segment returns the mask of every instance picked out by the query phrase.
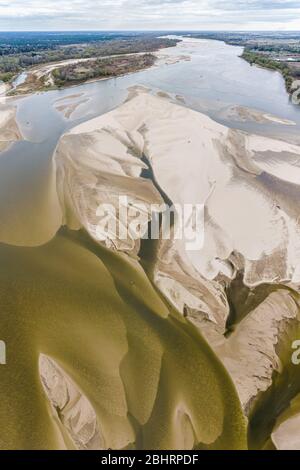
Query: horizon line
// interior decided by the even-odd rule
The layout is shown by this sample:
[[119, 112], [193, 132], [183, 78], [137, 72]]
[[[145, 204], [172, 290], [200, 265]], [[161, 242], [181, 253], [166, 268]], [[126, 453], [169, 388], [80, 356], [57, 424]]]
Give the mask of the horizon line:
[[38, 30], [34, 29], [16, 30], [1, 30], [0, 28], [0, 33], [10, 32], [13, 33], [23, 33], [27, 32], [38, 33], [46, 33], [44, 32], [55, 33], [80, 32], [84, 33], [91, 32], [89, 33], [122, 32], [194, 32], [212, 32], [216, 33], [220, 32], [229, 33], [245, 33], [249, 32], [256, 33], [299, 33], [300, 35], [300, 30], [259, 30], [251, 29], [247, 30], [223, 29], [178, 29], [174, 28], [172, 29], [166, 28], [168, 29], [162, 29], [58, 29], [56, 30], [52, 29]]

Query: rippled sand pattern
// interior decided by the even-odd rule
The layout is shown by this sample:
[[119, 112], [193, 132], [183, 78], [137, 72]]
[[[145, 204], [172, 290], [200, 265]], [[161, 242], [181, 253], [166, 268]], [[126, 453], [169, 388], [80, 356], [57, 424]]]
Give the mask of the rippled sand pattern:
[[5, 425], [0, 435], [1, 449], [63, 449], [69, 444], [61, 431], [57, 413], [50, 405], [42, 386], [39, 373], [39, 358], [42, 353], [53, 359], [68, 375], [90, 402], [95, 411], [103, 436], [106, 448], [188, 449], [198, 445], [209, 447], [243, 448], [245, 444], [244, 421], [237, 396], [229, 377], [208, 346], [197, 331], [163, 302], [138, 264], [121, 255], [96, 246], [83, 233], [60, 232], [47, 246], [33, 248], [19, 248], [2, 245], [0, 249], [0, 284], [1, 334], [8, 345], [8, 366], [1, 370], [0, 393], [0, 416]]

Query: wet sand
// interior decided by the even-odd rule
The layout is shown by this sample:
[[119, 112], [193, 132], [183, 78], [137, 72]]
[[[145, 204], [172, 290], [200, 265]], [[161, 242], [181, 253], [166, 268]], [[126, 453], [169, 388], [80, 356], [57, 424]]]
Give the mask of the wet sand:
[[0, 152], [6, 150], [12, 143], [22, 139], [22, 136], [16, 121], [16, 109], [14, 106], [10, 106], [5, 104], [0, 104], [1, 109], [0, 110]]

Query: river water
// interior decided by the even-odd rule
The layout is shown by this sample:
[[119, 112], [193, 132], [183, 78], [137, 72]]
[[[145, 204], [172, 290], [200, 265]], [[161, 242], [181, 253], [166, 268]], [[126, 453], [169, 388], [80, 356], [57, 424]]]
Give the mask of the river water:
[[[59, 138], [65, 131], [79, 123], [111, 110], [121, 104], [128, 97], [128, 88], [139, 85], [151, 88], [153, 92], [164, 91], [174, 98], [179, 96], [182, 103], [191, 108], [204, 112], [216, 120], [229, 126], [239, 128], [243, 130], [295, 141], [300, 143], [300, 107], [292, 104], [285, 88], [284, 80], [279, 73], [252, 66], [239, 57], [244, 49], [217, 41], [186, 38], [175, 47], [160, 51], [161, 58], [157, 65], [147, 70], [112, 79], [96, 81], [70, 88], [34, 94], [9, 101], [17, 106], [17, 120], [25, 140], [13, 144], [7, 151], [1, 153], [0, 189], [0, 220], [5, 220], [7, 212], [18, 205], [17, 199], [21, 198], [23, 205], [23, 217], [26, 218], [26, 208], [37, 204], [41, 190], [48, 180], [51, 159]], [[283, 119], [293, 121], [296, 125], [283, 125], [275, 122], [261, 123], [251, 120], [236, 120], [229, 111], [233, 106], [244, 106], [275, 115]], [[78, 102], [80, 104], [68, 119], [59, 107]]]
[[[182, 56], [186, 59], [169, 65], [161, 63], [150, 69], [118, 78], [97, 81], [66, 89], [35, 94], [23, 99], [17, 99], [18, 109], [18, 119], [26, 136], [42, 139], [49, 138], [58, 128], [62, 130], [69, 126], [70, 122], [61, 119], [53, 106], [54, 101], [75, 94], [82, 94], [90, 100], [78, 110], [72, 117], [72, 126], [76, 120], [84, 120], [106, 112], [119, 105], [126, 98], [128, 88], [135, 85], [142, 85], [155, 90], [161, 90], [170, 94], [183, 97], [187, 106], [206, 113], [215, 119], [224, 122], [224, 110], [233, 105], [245, 106], [273, 114], [285, 119], [295, 121], [300, 127], [300, 107], [292, 104], [286, 91], [284, 81], [280, 73], [266, 70], [255, 66], [251, 66], [240, 57], [243, 51], [241, 47], [231, 46], [218, 41], [185, 38], [177, 47], [162, 50], [160, 54], [176, 58]], [[285, 130], [293, 132], [296, 128], [287, 130], [285, 125]], [[279, 133], [283, 129], [277, 125]], [[256, 126], [259, 132], [262, 126]], [[248, 122], [247, 129], [251, 127]], [[231, 125], [230, 120], [226, 124]], [[239, 127], [244, 126], [240, 123]]]
[[[185, 38], [177, 47], [165, 49], [159, 54], [175, 58], [185, 57], [176, 63], [166, 65], [162, 59], [158, 65], [147, 70], [117, 78], [97, 81], [66, 89], [39, 93], [15, 100], [18, 110], [17, 119], [26, 140], [36, 143], [47, 143], [50, 139], [55, 146], [58, 136], [68, 128], [78, 123], [104, 113], [119, 105], [126, 99], [129, 87], [141, 84], [155, 91], [161, 90], [173, 96], [181, 96], [188, 107], [204, 112], [216, 120], [230, 126], [260, 133], [271, 133], [275, 136], [289, 135], [298, 136], [300, 126], [300, 107], [292, 104], [286, 91], [284, 81], [280, 73], [251, 66], [240, 57], [243, 51], [241, 47], [231, 46], [218, 41]], [[235, 105], [248, 107], [272, 114], [295, 122], [297, 126], [289, 126], [271, 123], [262, 125], [255, 122], [239, 122], [226, 117], [226, 110]], [[74, 95], [81, 94], [82, 103], [70, 119], [64, 119], [63, 114], [56, 109], [55, 102]], [[18, 150], [13, 148], [12, 152]]]

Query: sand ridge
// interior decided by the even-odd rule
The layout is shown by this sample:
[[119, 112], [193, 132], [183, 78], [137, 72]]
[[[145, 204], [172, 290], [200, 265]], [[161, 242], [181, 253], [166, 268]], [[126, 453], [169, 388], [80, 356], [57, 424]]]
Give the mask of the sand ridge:
[[[64, 145], [70, 146], [74, 141], [79, 149], [81, 140], [88, 149], [87, 140], [92, 140], [101, 153], [105, 140], [109, 139], [109, 154], [112, 158], [103, 150], [109, 168], [116, 159], [124, 159], [124, 153], [136, 152], [135, 163], [131, 156], [132, 169], [138, 168], [142, 152], [150, 162], [158, 185], [174, 204], [206, 204], [205, 242], [203, 250], [187, 253], [188, 258], [198, 273], [207, 279], [214, 280], [219, 274], [232, 272], [231, 263], [227, 262], [234, 251], [244, 258], [245, 282], [249, 285], [282, 280], [300, 281], [299, 264], [300, 235], [298, 221], [292, 210], [284, 210], [260, 177], [266, 172], [267, 160], [262, 163], [263, 155], [275, 155], [283, 160], [286, 152], [291, 156], [284, 164], [287, 168], [283, 178], [294, 184], [300, 158], [300, 147], [282, 142], [231, 130], [213, 121], [206, 116], [145, 92], [140, 93], [116, 110], [75, 127], [63, 138]], [[270, 174], [278, 177], [280, 170], [276, 171], [276, 167], [282, 165], [273, 158]], [[295, 207], [295, 201], [290, 200], [290, 208]], [[288, 190], [285, 199], [289, 199]], [[255, 225], [256, 231], [251, 230]]]

